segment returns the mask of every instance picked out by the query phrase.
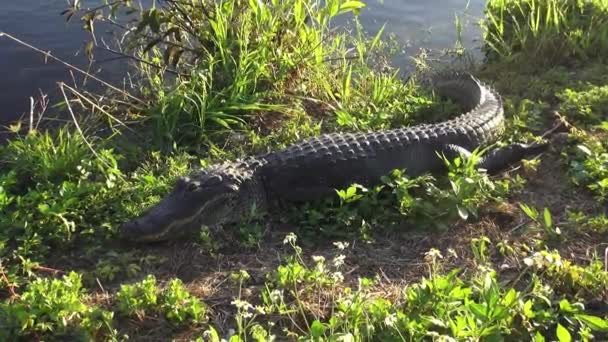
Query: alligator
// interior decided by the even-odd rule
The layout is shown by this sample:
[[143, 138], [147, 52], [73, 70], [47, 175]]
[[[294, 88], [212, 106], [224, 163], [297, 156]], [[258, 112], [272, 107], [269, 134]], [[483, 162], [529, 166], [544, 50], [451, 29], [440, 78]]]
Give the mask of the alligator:
[[118, 232], [126, 240], [144, 242], [169, 240], [205, 226], [218, 229], [226, 224], [240, 222], [254, 206], [261, 213], [272, 211], [272, 203], [287, 203], [312, 201], [336, 194], [336, 189], [343, 189], [355, 183], [369, 187], [380, 184], [381, 178], [396, 169], [402, 170], [411, 178], [427, 173], [437, 173], [447, 170], [444, 158], [469, 157], [472, 151], [485, 145], [491, 147], [475, 164], [489, 173], [496, 173], [530, 155], [543, 152], [548, 143], [515, 143], [500, 147], [492, 146], [504, 131], [504, 112], [502, 99], [499, 93], [468, 72], [443, 72], [427, 79], [426, 83], [440, 96], [452, 99], [466, 111], [447, 121], [379, 131], [350, 133], [328, 133], [293, 144], [284, 149], [213, 165], [205, 169], [194, 170], [190, 175], [178, 178], [171, 192], [141, 215], [123, 224]]

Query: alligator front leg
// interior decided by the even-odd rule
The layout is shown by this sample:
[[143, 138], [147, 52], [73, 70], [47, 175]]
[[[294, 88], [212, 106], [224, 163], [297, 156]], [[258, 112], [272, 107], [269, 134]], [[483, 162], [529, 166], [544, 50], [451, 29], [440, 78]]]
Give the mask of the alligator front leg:
[[[522, 160], [526, 157], [543, 152], [548, 148], [549, 144], [547, 143], [533, 143], [531, 144], [515, 143], [509, 145], [491, 150], [484, 154], [480, 159], [477, 164], [478, 167], [484, 169], [490, 174], [494, 174], [505, 169], [511, 165]], [[456, 145], [448, 145], [442, 149], [443, 154], [450, 160], [451, 160], [458, 156], [468, 158], [471, 154], [471, 152], [464, 148]]]

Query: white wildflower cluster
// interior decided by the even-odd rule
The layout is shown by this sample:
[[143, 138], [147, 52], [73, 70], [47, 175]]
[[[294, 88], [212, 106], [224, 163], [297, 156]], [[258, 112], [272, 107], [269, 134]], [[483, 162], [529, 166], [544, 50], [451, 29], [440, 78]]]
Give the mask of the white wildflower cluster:
[[325, 257], [323, 256], [312, 256], [312, 260], [316, 263], [318, 264], [320, 263], [324, 263], [325, 261]]
[[325, 265], [325, 257], [323, 256], [312, 256], [312, 260], [315, 262], [315, 266], [316, 270], [320, 273], [325, 273], [326, 270]]
[[433, 261], [433, 262], [438, 259], [443, 259], [443, 256], [439, 250], [435, 248], [431, 248], [428, 252], [425, 253], [425, 260], [428, 262]]
[[334, 267], [339, 268], [344, 265], [345, 257], [345, 255], [342, 255], [342, 254], [335, 257], [334, 256], [333, 263]]
[[344, 249], [348, 248], [349, 244], [348, 242], [334, 242], [333, 244], [340, 250], [346, 250]]
[[559, 267], [564, 266], [562, 262], [561, 257], [558, 253], [545, 251], [536, 252], [531, 256], [524, 258], [523, 262], [528, 266], [533, 268], [540, 269], [546, 268], [552, 266]]
[[242, 317], [247, 318], [249, 318], [253, 316], [253, 312], [255, 311], [255, 307], [251, 304], [249, 302], [238, 299], [235, 299], [230, 303], [236, 306], [240, 313]]
[[331, 275], [333, 280], [338, 283], [342, 282], [344, 281], [344, 277], [342, 273], [338, 271], [337, 272], [333, 272]]

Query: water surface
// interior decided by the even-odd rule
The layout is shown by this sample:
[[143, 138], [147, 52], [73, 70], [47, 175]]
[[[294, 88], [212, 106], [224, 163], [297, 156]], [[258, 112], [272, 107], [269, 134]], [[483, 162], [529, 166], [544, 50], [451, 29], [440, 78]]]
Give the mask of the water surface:
[[[386, 24], [385, 32], [395, 34], [397, 39], [406, 46], [402, 60], [407, 61], [407, 56], [416, 54], [420, 47], [438, 49], [453, 47], [457, 37], [455, 26], [456, 13], [467, 22], [462, 38], [465, 47], [475, 47], [479, 34], [479, 29], [474, 24], [481, 17], [485, 0], [385, 0], [381, 2], [374, 0], [368, 0], [361, 17], [363, 25], [370, 34], [375, 34], [382, 25]], [[87, 60], [81, 51], [85, 41], [89, 39], [88, 33], [81, 29], [81, 23], [77, 20], [66, 23], [60, 12], [66, 8], [67, 0], [0, 0], [0, 32], [5, 32], [31, 44], [77, 66], [87, 67]], [[65, 67], [54, 61], [45, 62], [44, 56], [14, 42], [4, 37], [0, 37], [0, 124], [4, 125], [11, 121], [29, 113], [30, 105], [29, 96], [39, 96], [40, 91], [49, 94], [51, 101], [58, 99], [56, 82], [63, 81], [70, 82], [71, 76]], [[101, 71], [102, 77], [115, 83], [120, 83], [121, 69], [116, 62], [96, 65]], [[91, 6], [102, 1], [91, 0], [82, 2], [87, 6]], [[111, 56], [96, 53], [96, 58], [103, 60]]]

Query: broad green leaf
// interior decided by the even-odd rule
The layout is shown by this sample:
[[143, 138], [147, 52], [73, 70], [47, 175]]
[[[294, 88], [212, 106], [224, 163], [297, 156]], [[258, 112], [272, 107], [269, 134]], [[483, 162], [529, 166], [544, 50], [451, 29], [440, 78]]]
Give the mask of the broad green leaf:
[[539, 332], [537, 331], [534, 337], [533, 341], [536, 342], [544, 342], [546, 341], [544, 336]]
[[325, 331], [325, 327], [324, 326], [319, 320], [316, 320], [312, 323], [311, 328], [311, 333], [312, 337], [317, 338], [319, 338], [323, 336]]
[[534, 208], [527, 205], [523, 203], [520, 203], [520, 207], [525, 214], [532, 219], [535, 220], [538, 218], [538, 211]]
[[552, 216], [548, 208], [545, 208], [543, 212], [543, 214], [545, 226], [549, 228], [552, 227], [553, 222], [552, 220]]
[[608, 320], [604, 319], [601, 318], [596, 316], [584, 314], [575, 314], [575, 318], [576, 318], [583, 322], [591, 328], [592, 330], [597, 331], [604, 331], [604, 332], [608, 331]]
[[556, 335], [559, 341], [562, 342], [571, 342], [572, 340], [571, 334], [570, 333], [564, 326], [559, 323], [557, 325], [556, 331]]
[[473, 314], [479, 319], [484, 322], [486, 322], [488, 318], [487, 315], [487, 306], [483, 304], [474, 303], [470, 303], [468, 306]]
[[365, 7], [366, 6], [364, 2], [358, 1], [348, 1], [340, 5], [339, 15], [340, 14], [346, 13], [352, 11], [353, 11], [357, 14], [360, 9]]

